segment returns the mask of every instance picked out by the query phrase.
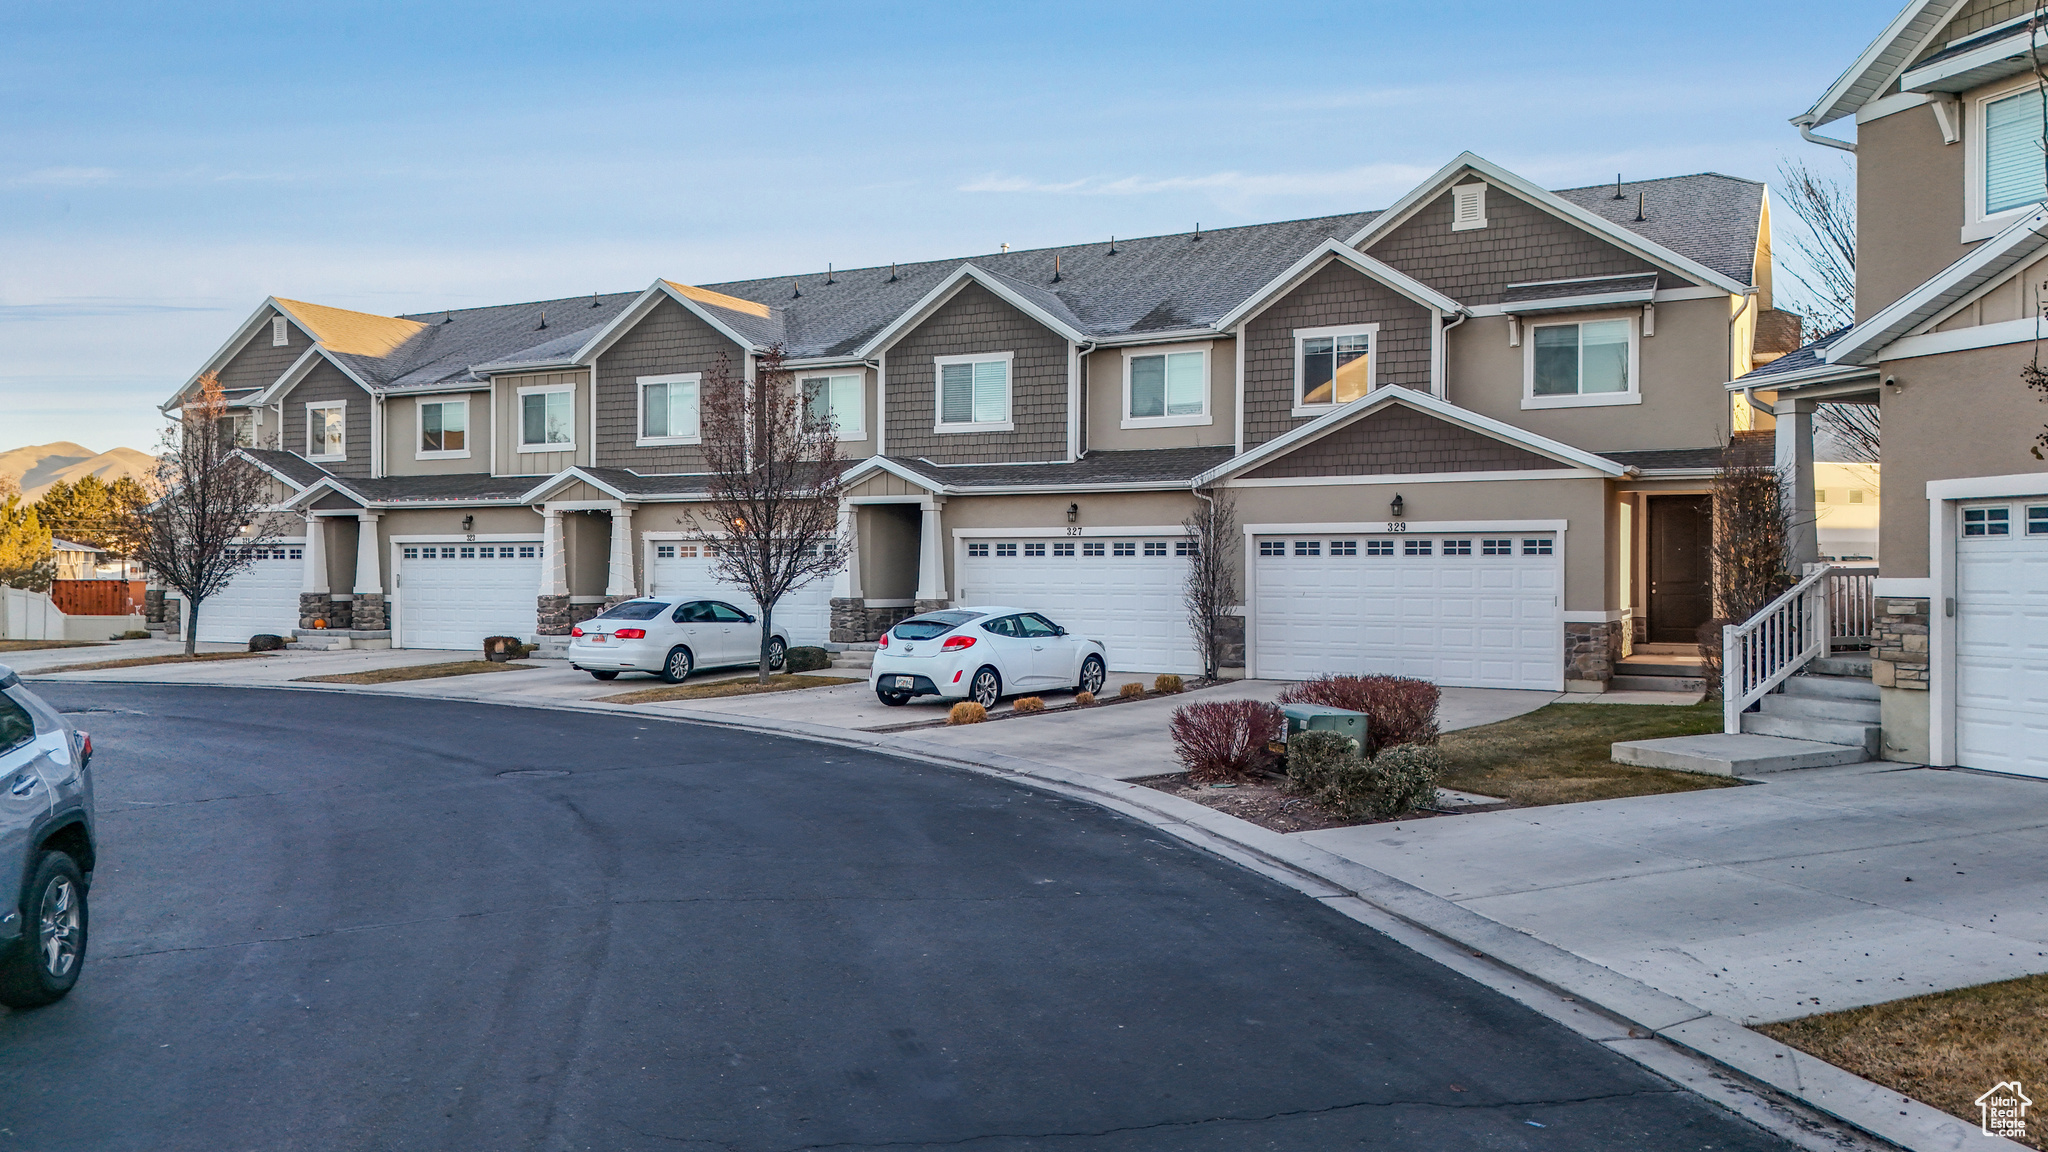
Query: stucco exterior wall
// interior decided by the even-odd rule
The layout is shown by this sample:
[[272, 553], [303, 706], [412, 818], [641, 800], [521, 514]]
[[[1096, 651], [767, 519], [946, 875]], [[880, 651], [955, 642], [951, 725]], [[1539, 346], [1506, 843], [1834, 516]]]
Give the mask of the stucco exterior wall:
[[1143, 449], [1234, 444], [1236, 433], [1236, 341], [1228, 338], [1170, 346], [1170, 350], [1185, 350], [1207, 344], [1209, 381], [1208, 414], [1211, 423], [1160, 428], [1124, 428], [1126, 359], [1158, 350], [1144, 347], [1099, 349], [1086, 356], [1084, 408], [1086, 413], [1083, 447], [1088, 451]]
[[1857, 282], [1857, 319], [1868, 318], [1967, 252], [1958, 235], [1965, 219], [1966, 144], [1944, 145], [1931, 108], [1921, 106], [1858, 125], [1855, 167], [1858, 221]]
[[[891, 456], [923, 457], [946, 463], [1026, 462], [1063, 460], [1067, 457], [1068, 343], [979, 285], [970, 283], [887, 350], [886, 451]], [[1010, 410], [1014, 431], [995, 433], [936, 433], [936, 356], [1013, 352], [1010, 382]]]

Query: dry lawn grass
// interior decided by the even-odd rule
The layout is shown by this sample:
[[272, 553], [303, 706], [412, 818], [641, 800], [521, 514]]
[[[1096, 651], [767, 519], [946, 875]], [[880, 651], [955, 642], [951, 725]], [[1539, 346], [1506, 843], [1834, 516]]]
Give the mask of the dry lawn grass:
[[[2039, 975], [1758, 1027], [1761, 1033], [1975, 1124], [1981, 1119], [1973, 1100], [2000, 1081], [2017, 1079], [2030, 1088], [2048, 1082], [2048, 975]], [[2048, 1128], [2030, 1112], [2026, 1145], [2048, 1150]]]
[[632, 704], [703, 699], [769, 693], [857, 683], [860, 679], [803, 674], [780, 674], [773, 676], [766, 685], [752, 679], [693, 685], [676, 685], [600, 697], [598, 702]]
[[379, 684], [536, 668], [534, 664], [493, 662], [485, 660], [466, 660], [451, 662], [383, 668], [360, 672], [295, 678], [294, 682], [353, 684]]
[[68, 665], [36, 670], [24, 675], [39, 676], [60, 673], [122, 669], [163, 664], [177, 664], [267, 657], [273, 654], [266, 652], [226, 652], [222, 653], [200, 653], [189, 657], [181, 654], [146, 657]]
[[1612, 762], [1610, 745], [1617, 741], [1668, 737], [1719, 731], [1723, 721], [1719, 704], [1703, 704], [1686, 707], [1629, 705], [1556, 704], [1494, 724], [1447, 733], [1441, 740], [1446, 766], [1442, 787], [1502, 798], [1517, 808], [1734, 786], [1739, 782], [1723, 777], [1624, 765]]
[[106, 641], [12, 640], [0, 640], [0, 653], [44, 650], [105, 645]]

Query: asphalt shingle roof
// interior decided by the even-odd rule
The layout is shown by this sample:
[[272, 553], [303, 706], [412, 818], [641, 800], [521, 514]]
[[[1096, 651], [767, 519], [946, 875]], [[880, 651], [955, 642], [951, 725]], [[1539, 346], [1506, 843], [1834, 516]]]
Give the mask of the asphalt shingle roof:
[[1707, 448], [1606, 452], [1600, 454], [1606, 459], [1647, 472], [1657, 470], [1718, 468], [1723, 450], [1717, 447]]
[[1046, 485], [1065, 486], [1157, 482], [1186, 482], [1228, 459], [1235, 453], [1230, 445], [1168, 449], [1093, 452], [1072, 463], [940, 465], [921, 458], [887, 457], [891, 462], [935, 482], [951, 487], [1000, 487]]
[[1795, 350], [1738, 378], [1738, 382], [1749, 384], [1764, 384], [1776, 377], [1824, 366], [1822, 356], [1828, 346], [1849, 329], [1845, 327], [1823, 335]]
[[[1691, 175], [1621, 183], [1618, 201], [1614, 184], [1555, 191], [1555, 195], [1622, 228], [1635, 233], [1745, 285], [1752, 284], [1765, 184], [1712, 172]], [[1635, 220], [1640, 195], [1645, 220]]]
[[286, 477], [303, 488], [331, 475], [328, 471], [295, 453], [277, 450], [245, 448], [243, 454], [275, 472]]

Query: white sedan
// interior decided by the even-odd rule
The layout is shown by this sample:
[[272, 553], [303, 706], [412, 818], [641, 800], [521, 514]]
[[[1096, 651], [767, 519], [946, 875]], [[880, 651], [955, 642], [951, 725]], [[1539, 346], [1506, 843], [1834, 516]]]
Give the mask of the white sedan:
[[1106, 675], [1106, 652], [1099, 642], [1072, 635], [1040, 613], [1015, 607], [985, 606], [932, 611], [901, 621], [882, 635], [873, 663], [871, 685], [884, 705], [899, 706], [920, 695], [936, 695], [946, 699], [970, 699], [990, 709], [1005, 695], [1042, 690], [1100, 690]]
[[[658, 598], [640, 598], [624, 602], [572, 629], [569, 656], [572, 667], [590, 672], [596, 680], [613, 680], [623, 671], [649, 672], [671, 683], [683, 682], [696, 668], [758, 664], [761, 631], [755, 617], [730, 604], [713, 600], [676, 601]], [[769, 647], [770, 668], [783, 666], [790, 638], [780, 625], [773, 627]]]

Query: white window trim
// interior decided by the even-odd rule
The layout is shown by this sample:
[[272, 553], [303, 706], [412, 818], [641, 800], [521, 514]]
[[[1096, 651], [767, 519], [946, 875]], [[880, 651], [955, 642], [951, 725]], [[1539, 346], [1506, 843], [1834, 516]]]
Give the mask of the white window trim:
[[797, 374], [799, 393], [799, 403], [803, 401], [802, 389], [806, 381], [851, 376], [858, 380], [860, 385], [860, 396], [856, 406], [856, 423], [854, 427], [837, 430], [835, 438], [840, 442], [863, 441], [867, 439], [865, 416], [868, 394], [867, 375], [865, 371], [857, 369], [852, 371], [840, 370], [827, 370]]
[[[347, 458], [347, 401], [325, 401], [321, 402], [309, 402], [304, 405], [306, 413], [306, 459], [316, 462], [342, 461]], [[314, 411], [331, 409], [340, 411], [341, 450], [337, 453], [315, 455], [312, 450], [313, 446], [312, 424]]]
[[1970, 101], [1965, 136], [1966, 158], [1966, 218], [1960, 234], [1961, 243], [1969, 243], [1988, 238], [2016, 220], [2037, 209], [2040, 205], [2032, 203], [1987, 216], [1985, 212], [1986, 140], [1987, 108], [1990, 103], [2038, 88], [2038, 82], [2030, 77], [1978, 95]]
[[[1486, 208], [1486, 196], [1487, 184], [1483, 182], [1470, 182], [1452, 186], [1453, 205], [1451, 231], [1479, 230], [1487, 227]], [[1477, 199], [1478, 217], [1470, 221], [1461, 221], [1459, 212], [1460, 202], [1467, 199]]]
[[1291, 415], [1295, 417], [1316, 417], [1335, 410], [1342, 405], [1334, 399], [1329, 403], [1309, 405], [1303, 402], [1304, 373], [1304, 356], [1303, 345], [1306, 339], [1364, 334], [1369, 335], [1367, 394], [1378, 388], [1377, 373], [1381, 351], [1378, 339], [1380, 324], [1371, 323], [1296, 329], [1292, 331], [1293, 345], [1293, 402]]
[[[1014, 406], [1016, 385], [1013, 351], [934, 357], [934, 432], [941, 434], [1007, 432], [1014, 431]], [[1006, 365], [1005, 418], [999, 421], [948, 424], [942, 421], [943, 405], [942, 392], [944, 367], [951, 364], [988, 362], [1001, 359]]]
[[[473, 432], [469, 414], [470, 405], [467, 397], [453, 398], [435, 397], [417, 399], [415, 406], [414, 458], [420, 460], [469, 458], [472, 454], [469, 446], [473, 441]], [[464, 436], [465, 448], [460, 450], [426, 450], [420, 446], [424, 443], [424, 409], [428, 404], [459, 405], [463, 408]]]
[[[1211, 354], [1213, 342], [1194, 343], [1126, 348], [1123, 354], [1123, 388], [1120, 426], [1124, 429], [1136, 429], [1212, 425], [1214, 420], [1211, 408]], [[1166, 415], [1155, 417], [1131, 417], [1131, 363], [1134, 358], [1145, 356], [1161, 356], [1199, 351], [1202, 355], [1202, 373], [1201, 384], [1202, 410], [1198, 414]]]
[[[1537, 317], [1522, 317], [1524, 331], [1521, 340], [1524, 363], [1524, 390], [1521, 407], [1525, 410], [1629, 405], [1641, 403], [1641, 317], [1639, 309], [1619, 314], [1594, 313], [1582, 314], [1569, 319], [1558, 318], [1547, 322]], [[1539, 327], [1596, 322], [1605, 320], [1626, 320], [1629, 325], [1628, 390], [1623, 392], [1554, 396], [1537, 396], [1534, 392], [1534, 357], [1536, 346], [1534, 330]]]
[[[702, 397], [701, 372], [639, 376], [635, 378], [636, 434], [635, 446], [639, 447], [701, 444]], [[693, 435], [651, 437], [646, 434], [644, 391], [646, 385], [687, 383], [698, 385], [698, 433]]]
[[[519, 402], [514, 411], [514, 435], [517, 451], [521, 453], [549, 453], [572, 452], [577, 450], [576, 439], [574, 395], [575, 384], [562, 385], [536, 385], [519, 387], [516, 391]], [[570, 394], [571, 440], [565, 443], [549, 443], [529, 445], [523, 442], [524, 427], [523, 414], [525, 397], [531, 394], [546, 394], [565, 393]]]

